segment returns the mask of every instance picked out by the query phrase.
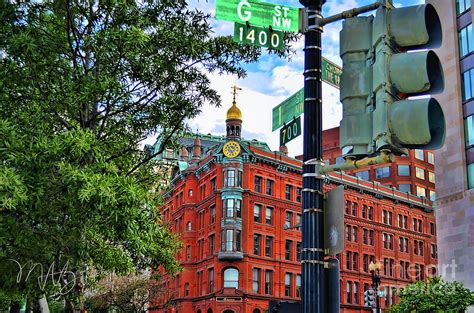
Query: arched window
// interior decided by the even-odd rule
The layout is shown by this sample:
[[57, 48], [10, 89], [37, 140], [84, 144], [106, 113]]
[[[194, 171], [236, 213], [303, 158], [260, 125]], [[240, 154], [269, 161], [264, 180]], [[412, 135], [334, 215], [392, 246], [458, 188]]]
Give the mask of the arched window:
[[235, 268], [228, 268], [224, 270], [224, 287], [235, 288], [239, 288], [239, 271]]
[[190, 220], [188, 223], [187, 221], [187, 231], [191, 231], [192, 229], [192, 224]]
[[253, 313], [261, 313], [260, 309], [257, 308], [253, 310]]
[[212, 309], [210, 307], [207, 311], [207, 313], [213, 313]]
[[236, 313], [232, 310], [226, 310], [222, 313]]
[[201, 310], [199, 308], [196, 313], [201, 313]]

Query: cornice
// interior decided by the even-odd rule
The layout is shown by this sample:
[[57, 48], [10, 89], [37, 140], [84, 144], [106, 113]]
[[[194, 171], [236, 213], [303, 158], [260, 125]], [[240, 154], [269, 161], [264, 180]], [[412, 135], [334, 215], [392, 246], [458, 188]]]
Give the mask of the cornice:
[[[420, 209], [428, 213], [433, 211], [433, 208], [429, 204], [424, 204], [421, 200], [405, 198], [397, 195], [397, 194], [384, 191], [382, 188], [387, 188], [382, 185], [377, 185], [380, 189], [376, 190], [370, 187], [363, 184], [356, 183], [344, 178], [345, 174], [341, 174], [341, 177], [337, 177], [333, 175], [326, 175], [325, 185], [326, 184], [344, 185], [345, 189], [350, 188], [357, 191], [362, 194], [366, 193], [371, 195], [378, 199], [388, 198], [396, 203], [403, 203], [411, 207], [415, 207]], [[417, 198], [415, 195], [413, 198]]]
[[271, 165], [277, 169], [277, 171], [284, 173], [290, 171], [290, 172], [294, 172], [300, 174], [302, 174], [302, 168], [297, 166], [292, 165], [290, 164], [275, 160], [275, 159], [268, 157], [262, 155], [252, 154], [251, 163], [259, 163], [267, 164]]

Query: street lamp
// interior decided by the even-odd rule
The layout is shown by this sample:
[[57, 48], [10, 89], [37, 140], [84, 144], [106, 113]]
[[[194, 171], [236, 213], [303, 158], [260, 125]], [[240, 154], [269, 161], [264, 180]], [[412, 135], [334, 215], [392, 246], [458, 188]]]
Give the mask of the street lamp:
[[378, 260], [375, 264], [371, 261], [369, 265], [369, 270], [371, 274], [372, 280], [372, 286], [375, 291], [376, 301], [376, 313], [380, 313], [380, 300], [378, 292], [379, 287], [381, 279], [380, 278], [380, 274], [381, 264]]

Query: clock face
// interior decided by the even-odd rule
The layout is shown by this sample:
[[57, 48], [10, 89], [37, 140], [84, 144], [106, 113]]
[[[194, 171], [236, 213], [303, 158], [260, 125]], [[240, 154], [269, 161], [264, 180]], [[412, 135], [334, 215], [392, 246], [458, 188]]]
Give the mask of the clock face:
[[234, 158], [238, 156], [240, 152], [240, 144], [234, 141], [229, 141], [224, 145], [223, 150], [224, 155], [229, 158]]

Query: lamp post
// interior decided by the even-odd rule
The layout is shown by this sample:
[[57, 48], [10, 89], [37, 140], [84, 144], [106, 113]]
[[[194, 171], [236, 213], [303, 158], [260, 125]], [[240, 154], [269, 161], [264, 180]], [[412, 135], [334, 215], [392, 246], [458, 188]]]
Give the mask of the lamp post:
[[376, 263], [371, 262], [369, 265], [369, 270], [371, 274], [372, 280], [372, 286], [375, 292], [376, 300], [376, 313], [380, 313], [380, 300], [378, 292], [381, 280], [380, 275], [381, 264], [378, 260]]

